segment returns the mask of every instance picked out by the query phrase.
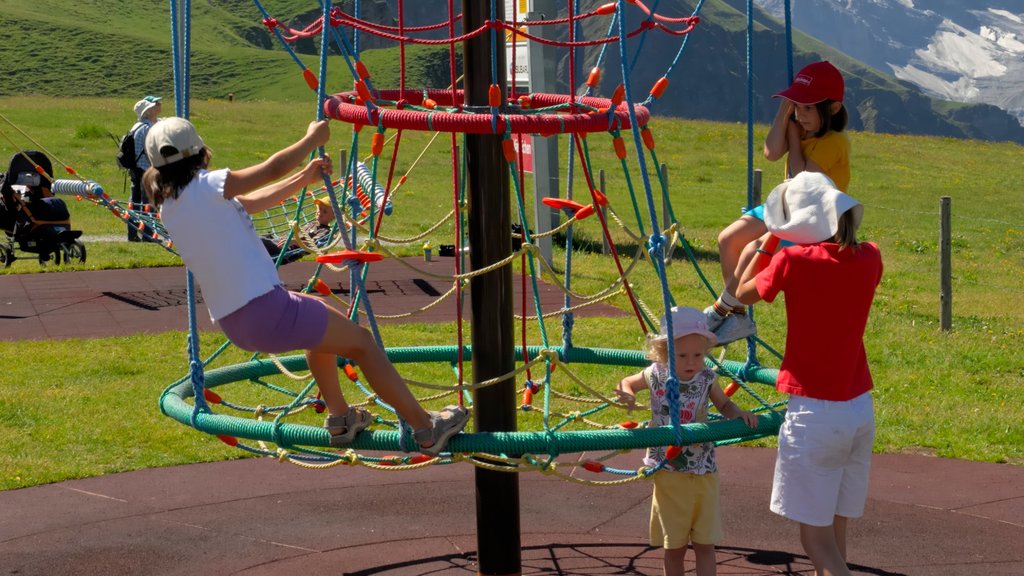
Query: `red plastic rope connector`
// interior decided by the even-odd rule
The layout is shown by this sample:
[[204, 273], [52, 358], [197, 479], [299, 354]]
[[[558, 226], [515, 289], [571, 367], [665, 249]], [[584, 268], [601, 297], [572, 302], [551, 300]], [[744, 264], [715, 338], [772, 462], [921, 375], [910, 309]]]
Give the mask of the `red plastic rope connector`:
[[355, 63], [355, 67], [358, 75], [361, 79], [367, 79], [371, 77], [371, 76], [366, 67], [362, 62], [357, 60]]
[[70, 175], [74, 175], [78, 173], [71, 167], [69, 166], [64, 166], [65, 171]]
[[533, 395], [533, 391], [528, 388], [523, 392], [522, 405], [532, 405]]
[[516, 161], [517, 157], [517, 153], [515, 148], [515, 144], [513, 140], [508, 138], [503, 140], [502, 144], [504, 155], [506, 160], [511, 163]]
[[360, 80], [355, 82], [355, 88], [358, 94], [360, 99], [364, 102], [373, 102], [373, 98], [370, 93], [369, 90], [364, 81]]
[[351, 364], [346, 363], [343, 368], [345, 375], [353, 382], [357, 382], [359, 378], [357, 373], [354, 368]]
[[614, 14], [616, 7], [616, 3], [612, 3], [604, 4], [596, 9], [595, 12], [598, 15], [607, 15]]
[[616, 155], [618, 159], [623, 160], [626, 158], [626, 153], [625, 144], [622, 137], [615, 137], [613, 140], [613, 145]]
[[215, 404], [220, 404], [222, 401], [222, 397], [215, 392], [207, 388], [203, 388], [203, 393], [204, 399], [209, 402]]
[[666, 452], [666, 459], [670, 460], [674, 459], [679, 456], [682, 450], [681, 446], [668, 446]]
[[437, 104], [435, 100], [428, 98], [427, 98], [422, 103], [424, 107], [431, 110], [435, 109]]
[[632, 429], [637, 428], [638, 424], [636, 421], [624, 421], [626, 422], [622, 422], [618, 425], [622, 428], [627, 429]]
[[332, 291], [328, 285], [321, 279], [317, 279], [314, 288], [319, 294], [326, 296], [330, 296], [332, 293]]
[[733, 396], [734, 393], [740, 389], [740, 385], [737, 381], [733, 380], [730, 384], [728, 384], [724, 390], [724, 393], [729, 397]]
[[619, 84], [613, 94], [611, 98], [611, 108], [619, 107], [617, 106], [622, 103], [625, 97], [625, 89], [623, 84]]
[[584, 468], [590, 472], [599, 473], [603, 472], [605, 469], [605, 465], [600, 462], [592, 460], [587, 460], [583, 465]]
[[491, 84], [489, 88], [488, 94], [488, 98], [489, 106], [493, 108], [497, 108], [501, 105], [502, 97], [500, 86], [497, 84]]
[[653, 135], [649, 129], [645, 126], [641, 131], [642, 140], [646, 148], [650, 150], [653, 150], [655, 146], [655, 143]]
[[377, 132], [373, 134], [371, 146], [371, 152], [374, 157], [379, 157], [382, 151], [384, 143], [384, 136], [381, 132]]
[[531, 109], [532, 101], [529, 95], [521, 95], [518, 99], [520, 106], [524, 109]]
[[655, 83], [650, 92], [651, 96], [655, 98], [660, 98], [664, 92], [667, 87], [669, 82], [667, 78], [663, 76]]
[[589, 204], [580, 210], [575, 213], [574, 218], [577, 220], [582, 220], [594, 214], [594, 204]]
[[591, 71], [586, 82], [587, 86], [592, 88], [596, 88], [600, 81], [601, 73], [600, 68], [595, 66]]
[[262, 20], [262, 22], [271, 32], [276, 27], [280, 26], [280, 22], [275, 18], [267, 17]]
[[591, 192], [595, 200], [598, 205], [603, 206], [607, 205], [608, 201], [606, 196], [601, 192], [595, 189], [592, 189]]
[[318, 81], [316, 75], [309, 69], [307, 68], [303, 70], [303, 77], [309, 88], [315, 91], [318, 89]]

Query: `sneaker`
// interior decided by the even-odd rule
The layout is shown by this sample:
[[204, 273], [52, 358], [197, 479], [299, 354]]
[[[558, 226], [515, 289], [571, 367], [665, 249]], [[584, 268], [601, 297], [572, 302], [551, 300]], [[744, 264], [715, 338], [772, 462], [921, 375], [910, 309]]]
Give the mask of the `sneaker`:
[[715, 332], [722, 324], [727, 316], [721, 316], [715, 309], [714, 305], [710, 305], [703, 311], [706, 317], [708, 330]]
[[[443, 450], [448, 440], [452, 437], [461, 432], [469, 420], [470, 414], [464, 407], [456, 406], [448, 406], [440, 412], [428, 411], [431, 419], [431, 427], [414, 431], [413, 438], [420, 446], [420, 451], [430, 456], [438, 456]], [[432, 443], [427, 447], [423, 447], [424, 443]]]
[[357, 434], [369, 426], [374, 420], [373, 415], [367, 410], [350, 406], [346, 415], [326, 417], [324, 425], [330, 435], [330, 446], [335, 447], [342, 447], [351, 444]]
[[746, 338], [756, 334], [756, 326], [753, 320], [746, 314], [729, 314], [717, 329], [713, 329], [718, 341], [718, 345], [725, 345], [734, 341]]

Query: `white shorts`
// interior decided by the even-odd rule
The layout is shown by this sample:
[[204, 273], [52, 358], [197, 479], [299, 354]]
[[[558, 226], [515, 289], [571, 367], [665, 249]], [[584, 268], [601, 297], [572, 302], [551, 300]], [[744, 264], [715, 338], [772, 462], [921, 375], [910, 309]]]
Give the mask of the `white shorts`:
[[813, 526], [830, 526], [835, 515], [851, 518], [862, 517], [867, 496], [870, 462], [875, 431], [872, 396], [868, 392], [851, 400], [838, 402], [813, 399], [794, 395], [790, 397], [787, 414], [779, 432], [777, 456], [770, 509], [785, 518]]

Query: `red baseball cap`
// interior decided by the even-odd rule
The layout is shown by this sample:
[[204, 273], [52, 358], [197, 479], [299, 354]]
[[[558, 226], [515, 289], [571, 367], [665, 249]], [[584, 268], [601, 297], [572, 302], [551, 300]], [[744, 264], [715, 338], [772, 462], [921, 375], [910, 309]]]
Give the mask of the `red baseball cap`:
[[844, 80], [840, 71], [827, 61], [822, 61], [810, 64], [801, 69], [787, 89], [774, 95], [773, 97], [782, 97], [798, 104], [809, 105], [828, 100], [843, 102]]

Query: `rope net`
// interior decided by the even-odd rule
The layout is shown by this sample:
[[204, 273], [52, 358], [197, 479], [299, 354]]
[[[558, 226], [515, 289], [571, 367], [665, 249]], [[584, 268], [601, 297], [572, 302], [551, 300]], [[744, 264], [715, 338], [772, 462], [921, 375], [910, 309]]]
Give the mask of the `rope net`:
[[[655, 446], [683, 446], [699, 442], [734, 443], [777, 433], [784, 407], [772, 389], [777, 371], [760, 365], [754, 352], [744, 362], [708, 357], [705, 363], [718, 372], [727, 394], [760, 416], [756, 429], [711, 413], [707, 422], [651, 427], [616, 404], [612, 390], [619, 379], [649, 364], [639, 346], [626, 350], [576, 344], [576, 315], [586, 308], [613, 301], [632, 311], [636, 341], [657, 329], [658, 319], [676, 303], [667, 274], [673, 253], [680, 248], [712, 299], [717, 294], [703, 273], [673, 209], [666, 180], [658, 170], [652, 180], [647, 164], [658, 165], [650, 110], [668, 86], [668, 77], [699, 17], [667, 18], [639, 2], [614, 2], [582, 13], [573, 2], [564, 18], [522, 23], [515, 12], [502, 19], [495, 1], [485, 27], [460, 31], [462, 18], [450, 5], [446, 16], [431, 24], [406, 28], [400, 1], [395, 26], [361, 19], [358, 0], [351, 14], [336, 6], [324, 9], [324, 16], [303, 28], [289, 27], [254, 0], [266, 26], [298, 65], [307, 84], [318, 93], [323, 115], [352, 126], [350, 150], [340, 179], [290, 200], [253, 223], [277, 236], [302, 238], [302, 225], [311, 221], [310, 198], [321, 198], [335, 216], [330, 242], [302, 244], [319, 262], [305, 289], [322, 296], [372, 332], [383, 348], [378, 319], [408, 319], [437, 306], [454, 307], [455, 325], [436, 330], [455, 340], [445, 345], [384, 348], [401, 371], [417, 373], [406, 381], [425, 405], [457, 402], [471, 407], [475, 391], [513, 378], [520, 393], [517, 432], [465, 433], [451, 439], [448, 452], [434, 458], [412, 452], [409, 433], [392, 408], [381, 401], [348, 360], [339, 358], [348, 403], [372, 409], [376, 421], [344, 451], [330, 449], [328, 432], [317, 423], [324, 409], [302, 356], [252, 356], [246, 361], [213, 367], [233, 349], [229, 341], [201, 361], [193, 329], [190, 372], [164, 390], [160, 404], [165, 414], [243, 450], [308, 467], [362, 465], [382, 470], [404, 470], [462, 461], [502, 471], [536, 470], [574, 481], [613, 484], [650, 476], [651, 469], [615, 469], [603, 463], [618, 451]], [[576, 49], [619, 47], [622, 81], [608, 98], [594, 94], [604, 73], [600, 58], [577, 95], [529, 93], [513, 82], [504, 90], [493, 58], [488, 106], [467, 107], [459, 81], [455, 46], [469, 38], [490, 34], [493, 45], [531, 41], [567, 51], [569, 86], [575, 86]], [[484, 269], [467, 270], [467, 249], [466, 133], [500, 135], [519, 222], [510, 256]], [[521, 328], [514, 372], [476, 383], [467, 371], [474, 351], [467, 342], [463, 310], [470, 279], [508, 265], [517, 271], [524, 299], [516, 317]], [[566, 189], [542, 201], [561, 215], [561, 225], [535, 235], [528, 214], [521, 134], [565, 141], [568, 173]], [[451, 287], [425, 305], [391, 317], [374, 314], [366, 281], [367, 273], [384, 257]], [[450, 211], [435, 222], [423, 222], [423, 212], [397, 200], [397, 190], [417, 177], [413, 170], [440, 133], [446, 135], [451, 172]], [[679, 52], [642, 103], [634, 103], [630, 81], [630, 47], [638, 54], [644, 36], [656, 32], [679, 38]], [[447, 88], [406, 86], [406, 44], [448, 45], [451, 82]], [[399, 88], [376, 89], [358, 51], [361, 33], [395, 42], [402, 72]], [[594, 250], [573, 244], [579, 230], [587, 226], [608, 246], [602, 267], [615, 270], [613, 282], [586, 294], [573, 284], [573, 258], [594, 256]], [[292, 45], [298, 39], [316, 37], [335, 46], [350, 74], [339, 81], [356, 87], [327, 96], [326, 48], [322, 46], [319, 78], [301, 63]], [[453, 273], [442, 273], [398, 255], [449, 231]], [[401, 146], [404, 133], [434, 134], [411, 164]], [[584, 39], [576, 31], [582, 20], [606, 18], [609, 32], [603, 37]], [[544, 311], [540, 296], [542, 280], [562, 290], [563, 306]], [[385, 223], [397, 218], [415, 219], [421, 233], [389, 236]], [[595, 162], [605, 158], [623, 186], [611, 190], [602, 185]], [[539, 243], [546, 237], [564, 251], [564, 264], [555, 264], [540, 256]], [[661, 301], [646, 302], [639, 287], [655, 279]], [[350, 288], [346, 298], [330, 287], [336, 275], [348, 274]], [[562, 41], [532, 32], [543, 26], [563, 27]], [[549, 335], [550, 323], [558, 319], [563, 330], [558, 344]], [[437, 180], [417, 183], [434, 191], [446, 186]]]

